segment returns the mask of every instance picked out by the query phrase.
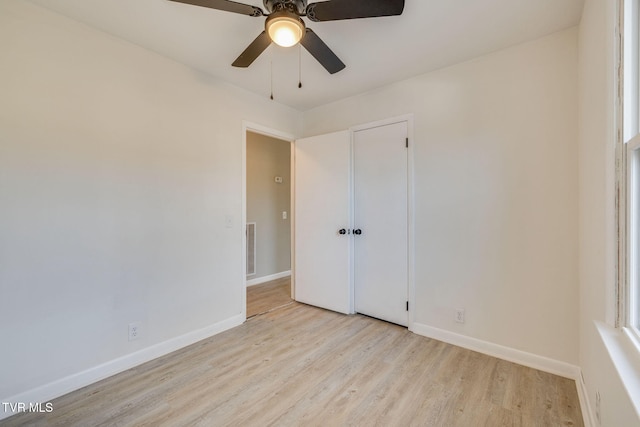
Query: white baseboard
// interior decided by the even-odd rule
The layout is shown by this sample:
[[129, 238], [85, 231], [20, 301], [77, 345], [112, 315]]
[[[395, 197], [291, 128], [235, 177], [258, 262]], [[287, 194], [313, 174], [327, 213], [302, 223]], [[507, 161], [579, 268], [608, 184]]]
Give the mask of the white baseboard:
[[580, 374], [578, 379], [576, 379], [577, 391], [583, 417], [585, 427], [596, 427], [597, 425], [596, 421], [594, 418], [594, 413], [591, 406], [588, 392], [582, 374]]
[[579, 367], [568, 363], [489, 342], [470, 337], [419, 323], [414, 323], [412, 330], [414, 333], [485, 354], [515, 363], [574, 380], [578, 381], [581, 371]]
[[[4, 402], [15, 404], [23, 401], [29, 408], [29, 403], [44, 403], [61, 396], [144, 363], [152, 360], [242, 324], [245, 319], [243, 315], [238, 315], [209, 326], [157, 344], [72, 375], [2, 400]], [[10, 408], [8, 404], [0, 408], [0, 420], [15, 414], [10, 410], [5, 412], [4, 407]]]
[[253, 279], [249, 280], [246, 281], [246, 285], [247, 287], [256, 285], [268, 282], [274, 280], [282, 278], [291, 276], [291, 270], [287, 271], [286, 271], [274, 274]]

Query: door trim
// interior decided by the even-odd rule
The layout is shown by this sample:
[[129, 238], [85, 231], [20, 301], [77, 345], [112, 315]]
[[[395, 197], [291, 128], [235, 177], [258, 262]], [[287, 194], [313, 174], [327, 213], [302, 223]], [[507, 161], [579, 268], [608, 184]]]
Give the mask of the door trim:
[[[289, 142], [291, 155], [290, 158], [290, 168], [292, 178], [294, 171], [294, 146], [295, 136], [291, 134], [251, 122], [242, 120], [242, 151], [241, 155], [242, 159], [241, 174], [241, 233], [242, 237], [241, 276], [241, 314], [243, 321], [246, 321], [246, 290], [247, 286], [246, 273], [246, 258], [247, 252], [246, 237], [247, 205], [247, 184], [246, 180], [247, 168], [247, 132], [250, 132], [267, 136]], [[293, 179], [290, 190], [290, 201], [291, 207], [290, 212], [291, 240], [290, 244], [291, 249], [290, 251], [291, 255], [290, 264], [293, 273], [295, 250], [294, 245], [294, 237], [295, 213], [293, 208], [294, 204], [294, 189], [295, 183]], [[294, 273], [291, 276], [291, 294], [294, 298]]]
[[[358, 125], [349, 128], [351, 136], [351, 171], [354, 166], [353, 146], [355, 132], [403, 122], [407, 122], [407, 135], [409, 139], [407, 158], [407, 216], [408, 234], [407, 239], [408, 245], [407, 252], [408, 256], [407, 263], [407, 272], [408, 282], [407, 297], [409, 302], [408, 321], [408, 330], [413, 332], [415, 320], [415, 200], [414, 169], [414, 149], [415, 145], [414, 132], [414, 113], [408, 114]], [[351, 304], [350, 311], [355, 314], [355, 282], [353, 269], [351, 269], [350, 286], [350, 296]], [[352, 196], [350, 209], [351, 215], [349, 221], [352, 225], [355, 221], [354, 214], [353, 198]], [[354, 243], [352, 239], [350, 250], [351, 257], [350, 262], [353, 266]], [[353, 180], [351, 180], [351, 184], [350, 193], [354, 194]]]

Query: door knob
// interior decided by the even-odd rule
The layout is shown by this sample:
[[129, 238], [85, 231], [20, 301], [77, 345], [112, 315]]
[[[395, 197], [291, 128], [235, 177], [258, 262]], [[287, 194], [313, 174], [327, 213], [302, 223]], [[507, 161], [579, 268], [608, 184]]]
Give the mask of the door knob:
[[362, 230], [360, 229], [356, 229], [352, 232], [357, 235], [361, 235], [362, 234]]
[[347, 232], [346, 229], [342, 228], [344, 229], [341, 229], [338, 231], [340, 235], [344, 235], [348, 233]]

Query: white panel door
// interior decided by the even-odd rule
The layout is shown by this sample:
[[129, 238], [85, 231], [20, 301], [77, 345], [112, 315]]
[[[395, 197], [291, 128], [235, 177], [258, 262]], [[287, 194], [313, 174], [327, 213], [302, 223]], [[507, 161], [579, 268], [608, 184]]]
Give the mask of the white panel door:
[[350, 243], [348, 234], [340, 234], [340, 229], [349, 229], [350, 207], [350, 133], [346, 131], [302, 139], [295, 141], [295, 217], [294, 294], [297, 301], [343, 313], [350, 313]]
[[407, 121], [354, 132], [353, 142], [354, 232], [354, 272], [355, 310], [360, 313], [405, 326], [408, 325], [407, 303], [408, 299], [408, 150], [405, 145], [408, 132]]

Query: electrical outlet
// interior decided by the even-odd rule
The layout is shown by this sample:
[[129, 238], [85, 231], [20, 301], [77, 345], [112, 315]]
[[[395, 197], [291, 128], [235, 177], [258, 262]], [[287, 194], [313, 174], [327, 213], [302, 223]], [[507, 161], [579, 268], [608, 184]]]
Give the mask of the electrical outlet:
[[131, 341], [137, 340], [140, 336], [141, 330], [141, 322], [133, 322], [128, 325], [128, 340]]
[[465, 323], [465, 310], [463, 309], [456, 309], [455, 316], [455, 321], [458, 323]]
[[600, 424], [601, 426], [601, 397], [598, 389], [596, 392], [595, 406], [596, 418], [599, 426]]

